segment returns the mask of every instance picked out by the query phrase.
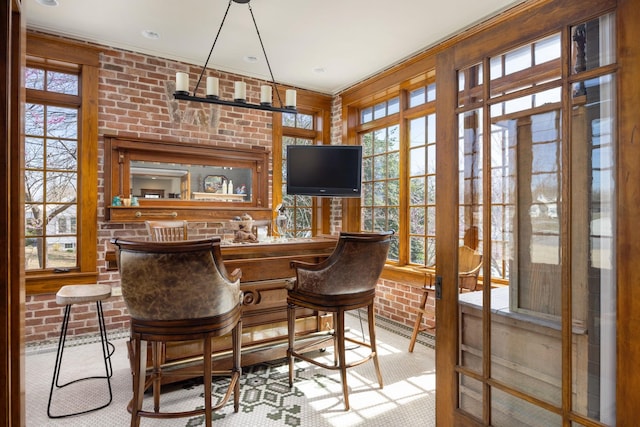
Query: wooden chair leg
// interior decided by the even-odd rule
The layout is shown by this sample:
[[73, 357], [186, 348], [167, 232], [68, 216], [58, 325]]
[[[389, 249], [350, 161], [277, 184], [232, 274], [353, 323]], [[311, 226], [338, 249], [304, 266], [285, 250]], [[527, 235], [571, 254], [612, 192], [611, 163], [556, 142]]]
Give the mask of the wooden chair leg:
[[203, 360], [204, 374], [203, 379], [205, 407], [205, 427], [212, 427], [212, 365], [211, 356], [212, 352], [211, 337], [206, 334], [204, 342]]
[[154, 411], [157, 413], [160, 409], [161, 380], [162, 375], [161, 370], [161, 358], [163, 353], [162, 350], [162, 342], [152, 342], [152, 358], [153, 362], [152, 385]]
[[335, 350], [338, 356], [338, 364], [340, 371], [344, 400], [345, 409], [346, 411], [350, 409], [348, 390], [345, 345], [345, 335], [344, 312], [341, 308], [336, 314], [337, 323], [335, 326], [335, 332], [337, 336], [336, 342], [337, 346]]
[[134, 363], [133, 382], [133, 386], [134, 390], [133, 397], [131, 404], [131, 427], [139, 427], [140, 423], [140, 417], [138, 413], [142, 408], [142, 404], [144, 396], [146, 373], [147, 349], [147, 342], [139, 339], [135, 339], [134, 348], [136, 359]]
[[[242, 321], [239, 321], [232, 333], [232, 337], [233, 355], [234, 359], [233, 368], [234, 373], [238, 371], [238, 378], [241, 374], [241, 350], [242, 328]], [[234, 388], [234, 412], [238, 412], [239, 408], [240, 398], [240, 381], [239, 377], [236, 381]]]
[[294, 367], [294, 355], [293, 355], [295, 340], [295, 306], [292, 304], [288, 304], [287, 309], [288, 333], [288, 347], [287, 354], [289, 361], [289, 387], [293, 387]]
[[376, 343], [375, 326], [374, 305], [373, 307], [373, 301], [367, 308], [368, 313], [369, 335], [370, 344], [373, 357], [374, 364], [379, 384], [381, 389], [383, 388], [383, 381], [380, 368], [378, 355]]
[[409, 352], [413, 352], [416, 340], [421, 328], [422, 321], [428, 298], [429, 290], [423, 288], [423, 294], [421, 300], [419, 309], [417, 311], [417, 315], [416, 320], [414, 324], [412, 336], [410, 340], [409, 347]]

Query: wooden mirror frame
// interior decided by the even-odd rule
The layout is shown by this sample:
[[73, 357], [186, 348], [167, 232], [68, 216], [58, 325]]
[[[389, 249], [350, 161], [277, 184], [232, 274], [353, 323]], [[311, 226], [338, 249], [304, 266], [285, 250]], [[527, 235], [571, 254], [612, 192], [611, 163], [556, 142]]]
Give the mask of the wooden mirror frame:
[[[104, 136], [105, 148], [105, 220], [116, 222], [137, 222], [152, 219], [181, 219], [193, 221], [226, 221], [246, 213], [257, 219], [270, 219], [271, 210], [268, 206], [268, 159], [269, 153], [264, 147], [236, 148], [188, 144], [175, 141], [161, 141], [126, 137]], [[194, 200], [170, 199], [138, 199], [139, 206], [112, 206], [113, 197], [126, 195], [131, 176], [131, 160], [140, 160], [164, 163], [181, 163], [189, 165], [199, 165], [251, 169], [251, 201]]]

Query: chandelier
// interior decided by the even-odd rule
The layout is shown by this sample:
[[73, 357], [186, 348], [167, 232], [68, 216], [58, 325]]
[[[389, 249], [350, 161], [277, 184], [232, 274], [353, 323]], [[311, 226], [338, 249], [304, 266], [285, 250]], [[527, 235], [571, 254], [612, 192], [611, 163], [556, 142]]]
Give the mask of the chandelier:
[[[174, 93], [174, 99], [207, 103], [277, 112], [296, 113], [296, 91], [292, 89], [287, 89], [284, 104], [277, 88], [271, 68], [249, 0], [229, 0], [227, 8], [205, 63], [201, 71], [192, 95], [189, 91], [189, 77], [187, 73], [181, 72], [176, 72], [176, 89]], [[234, 82], [234, 97], [233, 101], [220, 99], [219, 94], [219, 80], [215, 77], [206, 77], [206, 97], [196, 96], [206, 69], [230, 8], [233, 2], [240, 4], [247, 4], [264, 55], [271, 79], [271, 85], [261, 85], [260, 104], [249, 104], [246, 99], [246, 83], [240, 81]], [[272, 92], [275, 92], [280, 106], [272, 106]]]

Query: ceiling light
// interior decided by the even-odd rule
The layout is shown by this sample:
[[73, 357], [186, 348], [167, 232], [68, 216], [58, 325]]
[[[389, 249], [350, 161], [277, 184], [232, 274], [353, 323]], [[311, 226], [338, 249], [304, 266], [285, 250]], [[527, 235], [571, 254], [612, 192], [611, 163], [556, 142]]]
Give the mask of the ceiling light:
[[38, 3], [44, 6], [58, 6], [59, 4], [58, 0], [36, 0], [37, 2]]
[[[175, 99], [249, 108], [270, 111], [296, 113], [296, 91], [291, 89], [286, 90], [285, 104], [283, 103], [274, 78], [249, 0], [229, 0], [227, 8], [205, 63], [197, 81], [193, 94], [189, 93], [189, 77], [187, 73], [181, 72], [176, 72], [176, 89], [174, 93]], [[261, 85], [260, 104], [251, 104], [246, 102], [246, 83], [241, 81], [234, 82], [234, 97], [233, 101], [221, 100], [219, 96], [218, 79], [214, 77], [206, 77], [206, 97], [198, 97], [197, 92], [217, 41], [226, 19], [229, 9], [234, 2], [240, 4], [247, 4], [271, 77], [271, 85]], [[272, 94], [274, 90], [280, 105], [279, 107], [272, 106]], [[257, 62], [257, 57], [245, 56], [245, 62]]]
[[160, 34], [154, 31], [150, 30], [142, 30], [141, 33], [143, 36], [149, 39], [156, 40], [160, 39]]

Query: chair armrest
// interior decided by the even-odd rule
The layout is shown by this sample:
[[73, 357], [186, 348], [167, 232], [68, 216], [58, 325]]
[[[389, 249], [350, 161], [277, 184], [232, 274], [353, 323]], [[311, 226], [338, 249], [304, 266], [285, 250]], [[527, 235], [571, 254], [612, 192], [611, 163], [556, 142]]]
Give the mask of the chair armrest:
[[233, 282], [234, 282], [241, 279], [242, 275], [242, 272], [240, 268], [235, 268], [229, 275], [228, 279]]
[[288, 290], [293, 290], [295, 289], [297, 284], [297, 279], [294, 277], [289, 278], [285, 279], [285, 288]]
[[303, 261], [294, 260], [290, 262], [290, 266], [292, 269], [303, 268], [301, 269], [311, 270], [315, 269], [314, 267], [320, 265], [316, 263], [312, 263], [304, 261]]

